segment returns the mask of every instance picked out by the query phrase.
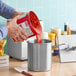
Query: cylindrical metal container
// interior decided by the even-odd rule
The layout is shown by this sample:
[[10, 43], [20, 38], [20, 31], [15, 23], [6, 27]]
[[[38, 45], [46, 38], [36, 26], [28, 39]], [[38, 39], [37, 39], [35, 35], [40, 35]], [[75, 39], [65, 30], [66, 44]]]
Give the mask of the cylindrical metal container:
[[52, 63], [51, 59], [52, 60], [51, 56], [52, 58], [52, 54], [51, 51], [52, 53], [51, 48], [51, 41], [49, 40], [44, 39], [44, 41], [43, 39], [41, 44], [38, 44], [36, 40], [34, 40], [28, 41], [28, 69], [34, 71], [47, 71], [51, 70], [51, 61]]

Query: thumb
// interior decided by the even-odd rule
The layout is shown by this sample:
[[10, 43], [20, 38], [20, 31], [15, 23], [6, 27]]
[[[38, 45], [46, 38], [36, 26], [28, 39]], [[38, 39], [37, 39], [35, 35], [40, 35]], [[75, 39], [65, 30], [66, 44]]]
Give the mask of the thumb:
[[18, 22], [17, 21], [20, 17], [20, 15], [18, 15], [12, 19], [14, 22]]
[[19, 15], [23, 15], [27, 13], [24, 12], [20, 12]]

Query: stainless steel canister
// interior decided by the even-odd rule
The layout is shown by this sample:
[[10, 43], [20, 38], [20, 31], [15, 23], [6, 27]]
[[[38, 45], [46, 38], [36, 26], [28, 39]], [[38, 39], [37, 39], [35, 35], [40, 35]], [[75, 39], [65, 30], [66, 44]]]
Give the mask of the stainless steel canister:
[[47, 71], [51, 70], [52, 54], [51, 48], [51, 44], [52, 45], [50, 40], [48, 40], [44, 39], [44, 41], [43, 39], [41, 44], [38, 44], [36, 40], [34, 40], [28, 41], [28, 69], [34, 71]]

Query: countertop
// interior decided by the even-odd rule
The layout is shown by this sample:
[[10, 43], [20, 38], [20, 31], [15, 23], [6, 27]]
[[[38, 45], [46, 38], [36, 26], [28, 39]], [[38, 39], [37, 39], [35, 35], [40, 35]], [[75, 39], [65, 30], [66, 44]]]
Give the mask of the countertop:
[[[59, 56], [53, 56], [52, 59], [52, 69], [50, 71], [44, 72], [37, 72], [27, 71], [30, 73], [34, 76], [76, 76], [76, 62], [70, 63], [60, 63], [59, 60]], [[22, 61], [18, 60], [12, 58], [11, 60], [10, 58], [10, 63], [9, 67], [0, 68], [0, 76], [24, 76], [24, 75], [14, 70], [14, 67], [23, 67], [27, 68], [27, 59], [26, 61]]]

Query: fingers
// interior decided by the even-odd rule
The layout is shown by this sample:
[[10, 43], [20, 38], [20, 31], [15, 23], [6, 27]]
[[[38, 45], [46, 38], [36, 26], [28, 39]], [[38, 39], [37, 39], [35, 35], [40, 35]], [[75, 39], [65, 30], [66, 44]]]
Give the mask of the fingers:
[[22, 15], [26, 13], [24, 12], [20, 12], [16, 10], [15, 10], [13, 15], [12, 18], [16, 17], [18, 15]]
[[25, 36], [22, 34], [19, 35], [21, 39], [26, 40], [27, 38], [27, 36]]
[[26, 32], [24, 31], [22, 31], [24, 30], [20, 27], [19, 26], [14, 35], [14, 41], [17, 42], [21, 42], [27, 39], [28, 36]]
[[20, 17], [20, 15], [18, 15], [12, 19], [12, 21], [17, 22], [17, 21]]
[[22, 42], [28, 38], [23, 37], [25, 36], [20, 36], [20, 35], [16, 37], [14, 37], [14, 41], [17, 42]]
[[25, 31], [20, 27], [18, 28], [20, 32], [20, 36], [21, 35], [27, 38], [28, 36], [26, 32], [27, 31]]
[[17, 35], [13, 37], [13, 40], [16, 42], [23, 42], [25, 40], [18, 34], [19, 35], [15, 34]]
[[19, 34], [19, 41], [26, 40], [28, 36], [26, 32], [24, 31], [23, 30], [20, 26], [19, 28], [20, 29]]
[[27, 37], [28, 39], [28, 33], [27, 35], [26, 31], [22, 30], [21, 33], [23, 35]]
[[24, 12], [20, 12], [19, 15], [23, 15], [27, 13]]
[[23, 39], [19, 36], [17, 37], [15, 37], [14, 40], [16, 42], [23, 42], [25, 40]]

